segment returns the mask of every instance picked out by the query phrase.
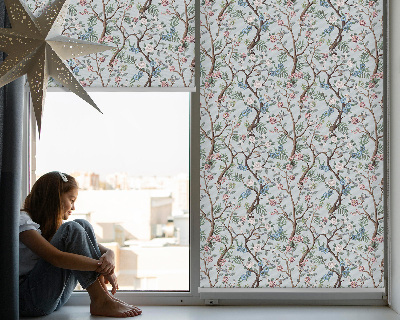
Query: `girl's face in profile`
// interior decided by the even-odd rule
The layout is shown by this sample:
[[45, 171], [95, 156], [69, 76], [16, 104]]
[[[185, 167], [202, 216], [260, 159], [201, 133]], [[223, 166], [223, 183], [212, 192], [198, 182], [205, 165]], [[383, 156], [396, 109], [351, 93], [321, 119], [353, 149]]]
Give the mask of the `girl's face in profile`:
[[67, 220], [71, 214], [73, 209], [74, 211], [75, 209], [74, 204], [77, 198], [78, 194], [78, 189], [73, 189], [68, 192], [62, 194], [61, 197], [61, 207], [63, 220]]

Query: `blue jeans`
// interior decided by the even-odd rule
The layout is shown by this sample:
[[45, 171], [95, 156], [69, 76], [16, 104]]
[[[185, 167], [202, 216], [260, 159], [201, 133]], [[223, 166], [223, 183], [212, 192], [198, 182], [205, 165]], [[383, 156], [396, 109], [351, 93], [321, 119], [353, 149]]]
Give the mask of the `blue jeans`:
[[[62, 269], [54, 266], [42, 259], [39, 259], [35, 266], [24, 278], [19, 287], [20, 294], [19, 298], [20, 316], [41, 316], [49, 314], [58, 309], [67, 302], [76, 286], [78, 281], [84, 289], [91, 285], [98, 278], [99, 274], [93, 271], [81, 271]], [[52, 238], [50, 243], [61, 251], [78, 254], [95, 259], [99, 259], [101, 255], [92, 226], [86, 220], [80, 219], [63, 223]]]

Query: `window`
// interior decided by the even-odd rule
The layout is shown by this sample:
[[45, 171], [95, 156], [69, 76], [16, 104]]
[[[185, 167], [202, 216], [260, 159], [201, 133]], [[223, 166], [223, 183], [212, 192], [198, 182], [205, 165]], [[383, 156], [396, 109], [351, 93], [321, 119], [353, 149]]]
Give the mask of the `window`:
[[[199, 150], [192, 150], [195, 148], [199, 148], [201, 146], [200, 150], [203, 154], [202, 165], [201, 169], [203, 175], [207, 169], [204, 165], [215, 166], [219, 160], [219, 167], [220, 173], [224, 171], [225, 167], [229, 169], [229, 159], [225, 158], [223, 154], [218, 152], [217, 148], [226, 147], [226, 151], [230, 148], [229, 141], [233, 142], [232, 144], [240, 145], [240, 139], [246, 140], [247, 147], [253, 143], [253, 144], [258, 141], [258, 136], [248, 134], [250, 130], [248, 128], [256, 130], [257, 118], [255, 115], [257, 113], [261, 117], [265, 117], [266, 112], [267, 112], [266, 108], [273, 104], [277, 104], [280, 102], [277, 96], [271, 97], [264, 96], [262, 99], [267, 99], [263, 100], [256, 101], [254, 93], [253, 94], [249, 92], [249, 83], [257, 89], [264, 84], [263, 82], [256, 78], [258, 70], [255, 70], [254, 77], [248, 71], [250, 70], [244, 70], [251, 63], [257, 63], [261, 61], [253, 58], [257, 57], [251, 52], [247, 53], [247, 47], [256, 44], [250, 41], [243, 41], [243, 48], [237, 49], [236, 50], [233, 55], [225, 55], [217, 50], [213, 52], [217, 54], [217, 55], [208, 59], [217, 62], [211, 67], [220, 66], [231, 67], [230, 61], [217, 61], [218, 59], [213, 58], [223, 58], [221, 59], [230, 58], [235, 58], [236, 62], [240, 62], [239, 67], [243, 66], [243, 70], [238, 68], [235, 69], [240, 70], [241, 74], [234, 74], [229, 73], [236, 68], [232, 68], [225, 73], [219, 72], [219, 69], [203, 69], [207, 67], [207, 61], [202, 60], [202, 81], [201, 85], [200, 90], [204, 90], [200, 93], [203, 95], [202, 106], [204, 109], [205, 103], [210, 102], [210, 105], [213, 109], [209, 116], [214, 118], [210, 122], [212, 122], [213, 128], [210, 129], [211, 125], [202, 120], [208, 118], [206, 114], [207, 110], [204, 110], [204, 114], [200, 117], [198, 114], [192, 117], [192, 121], [197, 121], [201, 118], [203, 129], [204, 131], [210, 130], [214, 136], [218, 136], [225, 127], [224, 126], [225, 122], [236, 120], [240, 120], [245, 128], [243, 130], [246, 135], [244, 138], [240, 135], [236, 136], [232, 135], [232, 139], [229, 140], [229, 136], [219, 136], [220, 140], [215, 144], [216, 140], [213, 141], [209, 139], [210, 145], [212, 144], [216, 148], [216, 152], [209, 154], [210, 149], [208, 149], [208, 144], [204, 149], [205, 144], [204, 141], [208, 141], [206, 137], [202, 137], [200, 142], [200, 138], [195, 136], [197, 135], [195, 128], [191, 133], [192, 135], [192, 143], [195, 142], [196, 143], [192, 144], [193, 149], [191, 150], [196, 152]], [[282, 301], [285, 299], [293, 299], [298, 302], [309, 299], [318, 300], [324, 300], [334, 299], [336, 304], [347, 303], [343, 300], [350, 299], [354, 299], [358, 302], [355, 303], [363, 304], [362, 299], [375, 299], [373, 303], [380, 304], [384, 304], [385, 289], [381, 287], [376, 290], [365, 288], [345, 288], [350, 290], [341, 289], [332, 291], [328, 289], [324, 290], [320, 290], [315, 288], [293, 288], [293, 291], [286, 288], [271, 288], [267, 290], [261, 290], [261, 288], [255, 289], [249, 288], [252, 286], [247, 284], [247, 288], [229, 288], [228, 284], [224, 289], [224, 277], [221, 275], [220, 279], [216, 279], [222, 284], [222, 288], [218, 288], [207, 291], [205, 288], [200, 289], [200, 298], [205, 299], [236, 299], [246, 297], [252, 299], [268, 299], [273, 298], [274, 304], [278, 301]], [[218, 278], [218, 268], [229, 266], [223, 259], [228, 260], [225, 256], [221, 259], [216, 259], [213, 261], [206, 261], [210, 265], [205, 265], [203, 259], [200, 264], [199, 258], [200, 254], [204, 253], [207, 242], [212, 242], [215, 244], [218, 242], [217, 246], [212, 247], [214, 248], [208, 248], [214, 250], [220, 254], [220, 257], [224, 250], [222, 243], [217, 240], [219, 240], [217, 232], [210, 235], [214, 238], [210, 239], [208, 236], [209, 232], [205, 232], [202, 236], [201, 250], [198, 242], [200, 237], [198, 233], [200, 226], [200, 222], [196, 220], [196, 214], [201, 211], [198, 206], [200, 199], [196, 198], [197, 189], [200, 182], [197, 177], [199, 170], [199, 160], [197, 156], [192, 156], [195, 161], [191, 161], [191, 169], [196, 168], [192, 171], [191, 182], [192, 186], [196, 186], [192, 190], [192, 198], [191, 207], [197, 206], [195, 211], [190, 211], [196, 213], [190, 217], [191, 221], [190, 227], [192, 231], [191, 238], [193, 240], [190, 245], [192, 249], [190, 253], [191, 263], [191, 271], [192, 271], [190, 275], [191, 279], [190, 284], [190, 294], [185, 296], [180, 293], [172, 296], [170, 295], [165, 299], [165, 303], [176, 303], [180, 301], [182, 303], [194, 303], [192, 304], [201, 303], [197, 294], [197, 289], [200, 285], [199, 281], [200, 277], [200, 269], [198, 268], [199, 264], [203, 270], [213, 272], [214, 279]], [[246, 1], [239, 1], [235, 8], [229, 7], [229, 4], [220, 11], [217, 11], [216, 6], [219, 4], [214, 4], [207, 1], [207, 4], [215, 7], [205, 9], [202, 7], [209, 16], [210, 17], [214, 16], [215, 19], [219, 19], [222, 21], [211, 21], [209, 30], [215, 30], [215, 33], [217, 33], [221, 39], [211, 39], [215, 46], [224, 49], [230, 49], [231, 47], [227, 45], [223, 45], [221, 41], [222, 37], [229, 40], [228, 35], [236, 34], [231, 30], [224, 30], [227, 32], [223, 32], [219, 28], [218, 31], [214, 28], [220, 27], [233, 28], [233, 26], [242, 26], [243, 22], [247, 26], [252, 26], [249, 28], [239, 30], [240, 37], [244, 37], [248, 35], [254, 37], [254, 33], [251, 32], [261, 31], [268, 35], [267, 41], [273, 43], [277, 43], [282, 45], [282, 42], [289, 43], [286, 38], [279, 38], [280, 35], [278, 31], [274, 29], [268, 29], [270, 23], [266, 23], [259, 26], [259, 29], [257, 24], [253, 24], [256, 22], [259, 23], [266, 20], [263, 15], [254, 15], [254, 17], [250, 15], [240, 15], [238, 12], [244, 8], [250, 9]], [[324, 118], [326, 122], [332, 121], [328, 119], [331, 115], [333, 124], [335, 120], [334, 116], [337, 116], [339, 112], [343, 112], [347, 114], [347, 105], [354, 97], [347, 92], [346, 91], [347, 97], [336, 97], [334, 103], [333, 113], [328, 107], [331, 96], [327, 95], [319, 96], [320, 100], [313, 98], [307, 97], [309, 103], [318, 103], [315, 101], [322, 101], [326, 98], [328, 102], [325, 106], [327, 110], [323, 110], [320, 108], [316, 108], [315, 104], [314, 109], [310, 108], [311, 111], [316, 111], [313, 113], [316, 113], [315, 117], [311, 117], [305, 114], [309, 111], [308, 107], [301, 110], [301, 118], [305, 121], [305, 125], [307, 125], [307, 118], [311, 121], [315, 119], [323, 117], [323, 112], [328, 111]], [[289, 75], [291, 70], [286, 70], [286, 76], [284, 68], [286, 67], [274, 62], [276, 61], [269, 61], [266, 56], [263, 61], [269, 66], [268, 72], [264, 73], [266, 77], [276, 77], [276, 83], [281, 82], [278, 86], [283, 85], [281, 88], [282, 89], [281, 93], [288, 89], [292, 88], [298, 84], [298, 88], [306, 89], [308, 86], [304, 87], [301, 85], [301, 81], [306, 82], [311, 80], [304, 78], [304, 74], [299, 73], [293, 76], [288, 82], [284, 82], [285, 77]], [[230, 181], [230, 185], [226, 187], [228, 191], [232, 192], [231, 195], [227, 195], [231, 198], [241, 199], [244, 204], [246, 197], [250, 196], [248, 193], [247, 195], [249, 189], [254, 191], [256, 183], [264, 184], [264, 186], [268, 185], [257, 180], [252, 178], [239, 176], [235, 178], [235, 172], [226, 171], [231, 175], [232, 181]], [[308, 4], [310, 4], [309, 9], [314, 11], [311, 12], [316, 15], [320, 15], [322, 19], [328, 20], [327, 24], [338, 22], [340, 27], [341, 21], [346, 21], [346, 16], [340, 17], [340, 20], [337, 16], [336, 19], [334, 13], [329, 16], [325, 16], [324, 11], [327, 11], [326, 6], [331, 2], [323, 1], [319, 1], [315, 2], [311, 1], [308, 1]], [[325, 92], [321, 90], [331, 90], [333, 93], [333, 89], [338, 92], [337, 88], [342, 89], [343, 80], [337, 79], [331, 83], [332, 87], [333, 88], [329, 87], [328, 78], [326, 73], [314, 79], [313, 88], [314, 92], [309, 92], [318, 96], [317, 92]], [[288, 231], [283, 228], [280, 231], [279, 227], [279, 222], [278, 215], [275, 214], [274, 219], [274, 224], [268, 224], [267, 228], [267, 222], [264, 223], [265, 228], [271, 236], [270, 240], [272, 242], [281, 237], [283, 232]], [[331, 246], [333, 247], [328, 247], [327, 243], [327, 239], [325, 237], [325, 241], [315, 242], [319, 245], [314, 248], [322, 254], [327, 250], [332, 249], [334, 252], [339, 253], [343, 252], [343, 244], [340, 243], [340, 240], [336, 243]], [[272, 139], [274, 141], [269, 141], [270, 139], [265, 137], [261, 137], [266, 148], [270, 148], [271, 150], [267, 149], [276, 156], [279, 157], [281, 152], [279, 148], [273, 148], [274, 144], [278, 144], [277, 147], [279, 147], [280, 137], [275, 131]], [[289, 112], [282, 116], [277, 111], [277, 114], [267, 118], [268, 126], [263, 129], [261, 125], [258, 129], [262, 132], [269, 129], [274, 130], [276, 129], [271, 125], [276, 124], [277, 128], [285, 117], [288, 117]], [[236, 171], [243, 170], [250, 167], [255, 170], [259, 168], [256, 160], [252, 159], [251, 160], [248, 167], [245, 163], [246, 158], [243, 152], [243, 161], [238, 161], [233, 163]], [[219, 185], [213, 184], [216, 180], [219, 184], [222, 180], [219, 179], [220, 175], [215, 175], [215, 177], [208, 177], [211, 175], [205, 175], [201, 178], [203, 179], [202, 183], [208, 179], [210, 182], [210, 188], [222, 190]], [[151, 277], [144, 277], [136, 282], [135, 282], [137, 286], [146, 286], [151, 283], [155, 284], [155, 280]], [[356, 60], [353, 61], [350, 56], [350, 61], [355, 73], [355, 77], [363, 78], [363, 72], [359, 73], [356, 69], [360, 67], [360, 66]], [[321, 189], [315, 194], [313, 195], [315, 199], [321, 199], [326, 200], [333, 195], [326, 194]], [[357, 237], [360, 232], [359, 225], [355, 230], [354, 226], [349, 228], [346, 235], [350, 237], [354, 236]], [[233, 19], [224, 20], [228, 13], [233, 15], [231, 17], [239, 17], [243, 19], [242, 24], [235, 24]], [[328, 27], [328, 29], [325, 33], [325, 29], [320, 29], [321, 33], [326, 35], [323, 37], [327, 37], [331, 32], [333, 39], [334, 32], [338, 32], [337, 28], [333, 27], [333, 29]], [[298, 161], [298, 162], [302, 161], [301, 156], [305, 155], [296, 148], [294, 150], [294, 154], [296, 158], [290, 159], [287, 161], [291, 160]], [[321, 179], [326, 183], [326, 190], [330, 189], [332, 183], [331, 180], [336, 180], [327, 176], [323, 176]], [[243, 226], [244, 229], [248, 228], [252, 228], [253, 217], [249, 216], [251, 217], [246, 218], [245, 223]], [[382, 278], [378, 275], [381, 271], [379, 266], [374, 272], [376, 271], [374, 278], [378, 279], [379, 285], [384, 283], [385, 279], [379, 280]], [[297, 7], [300, 2], [292, 1], [280, 1], [280, 5], [285, 5], [289, 7], [295, 3]], [[240, 271], [240, 275], [245, 275], [250, 270], [245, 269], [251, 264], [242, 263], [243, 267]], [[335, 225], [338, 220], [336, 217], [328, 217], [328, 221], [330, 225], [330, 227]], [[334, 262], [336, 263], [341, 271], [342, 275], [346, 274], [346, 266], [341, 266], [341, 261]], [[371, 3], [371, 7], [376, 6], [377, 3], [382, 4], [382, 2], [376, 1], [370, 1], [366, 2], [361, 2], [368, 7]], [[269, 197], [273, 201], [268, 201], [267, 205], [271, 206], [275, 206], [280, 203], [275, 198]], [[271, 267], [275, 268], [275, 270], [282, 272], [281, 268], [285, 267], [284, 265], [275, 263], [273, 266], [271, 263]], [[318, 163], [318, 170], [324, 170], [327, 165], [326, 161], [322, 161], [321, 163]], [[250, 249], [253, 251], [257, 251], [260, 249], [257, 243], [251, 243]], [[338, 183], [339, 188], [343, 188], [339, 186], [346, 186], [346, 181], [341, 179], [337, 179], [336, 183]], [[328, 128], [326, 136], [330, 139], [332, 139], [327, 142], [335, 144], [335, 138], [330, 135]], [[226, 200], [222, 197], [225, 196], [221, 193], [222, 194], [216, 195], [214, 193], [215, 199], [220, 196], [217, 200], [222, 203]], [[261, 268], [261, 272], [265, 269], [266, 264], [264, 263], [261, 265], [255, 264], [253, 260], [253, 264], [250, 268], [254, 266], [257, 268], [257, 266]], [[204, 282], [207, 282], [210, 278], [206, 275], [202, 274], [201, 276], [203, 281], [202, 286], [205, 287]], [[211, 92], [210, 86], [214, 86], [219, 89], [222, 89], [218, 92]], [[245, 94], [239, 94], [236, 87], [247, 90]], [[135, 295], [135, 299], [139, 299], [144, 296], [148, 297], [145, 292], [140, 295]], [[300, 238], [292, 239], [296, 243], [292, 244], [295, 246], [299, 244], [301, 239]], [[235, 84], [235, 88], [231, 90], [228, 85], [231, 83], [231, 79]], [[286, 20], [282, 19], [279, 23], [277, 19], [277, 25], [283, 26]], [[330, 52], [328, 56], [332, 58], [332, 60], [336, 59], [334, 52]], [[244, 250], [244, 249], [249, 250], [242, 246], [240, 249], [236, 242], [235, 245], [235, 249]], [[295, 16], [300, 14], [298, 10], [294, 14], [291, 18], [289, 13], [288, 18], [289, 20]], [[325, 269], [327, 276], [327, 281], [332, 280], [326, 268]], [[380, 119], [378, 125], [383, 127], [387, 124], [381, 121]], [[285, 60], [284, 56], [278, 54], [278, 60]], [[264, 109], [255, 109], [261, 105], [257, 102], [261, 102]], [[236, 184], [242, 187], [238, 188], [235, 187], [234, 179], [238, 180]], [[383, 67], [383, 59], [378, 66], [378, 69]], [[343, 1], [335, 1], [335, 5], [340, 5]], [[273, 169], [271, 165], [271, 170], [280, 170], [284, 167], [279, 168], [277, 167]], [[296, 66], [298, 62], [293, 61], [297, 59], [292, 59], [293, 65]], [[234, 109], [238, 107], [238, 103], [242, 103], [242, 106], [236, 110]], [[289, 167], [284, 166], [286, 168], [282, 170], [289, 170], [291, 164], [289, 163]], [[379, 90], [383, 89], [381, 81], [379, 85]], [[262, 47], [263, 42], [258, 43], [259, 48], [258, 49]], [[233, 217], [232, 215], [232, 219], [240, 219], [240, 216]], [[317, 59], [325, 59], [323, 54]], [[325, 266], [330, 267], [329, 261], [327, 261]], [[159, 228], [155, 227], [154, 231], [156, 234]], [[382, 246], [383, 248], [383, 244], [377, 244], [381, 250]], [[366, 77], [364, 81], [368, 81], [370, 75]], [[324, 141], [325, 137], [321, 137], [322, 143], [327, 141]], [[356, 187], [358, 187], [364, 183], [359, 182]], [[359, 149], [353, 152], [359, 154], [360, 149]], [[339, 164], [337, 169], [335, 164], [336, 170], [341, 170]], [[299, 188], [295, 187], [299, 189], [299, 193], [305, 196]], [[301, 171], [296, 172], [299, 178]], [[208, 154], [212, 156], [212, 158], [207, 159]], [[276, 279], [271, 279], [276, 285]], [[363, 115], [360, 115], [359, 122], [363, 117]], [[203, 220], [202, 223], [207, 225], [207, 222]], [[222, 81], [219, 83], [215, 84], [215, 81]], [[203, 193], [202, 197], [206, 197], [207, 195]], [[383, 51], [383, 46], [378, 48]], [[299, 66], [305, 67], [300, 62]], [[364, 270], [359, 270], [360, 273], [364, 272], [365, 268]], [[363, 303], [371, 303], [371, 300], [368, 301]], [[232, 41], [231, 46], [236, 45]], [[282, 252], [282, 256], [284, 256], [286, 252]], [[216, 12], [221, 13], [221, 15], [215, 14]], [[231, 78], [227, 79], [226, 76], [231, 76]], [[316, 39], [319, 37], [312, 37], [312, 39]], [[236, 149], [232, 151], [235, 152], [240, 149]], [[343, 107], [343, 103], [345, 108], [340, 109], [340, 107]], [[278, 188], [278, 184], [275, 184], [275, 187]], [[208, 73], [209, 70], [212, 70], [213, 72]], [[386, 94], [382, 90], [382, 95]], [[297, 169], [302, 169], [298, 165]], [[288, 248], [288, 252], [293, 249]], [[139, 304], [141, 300], [136, 300]], [[257, 47], [253, 46], [254, 51]], [[266, 188], [263, 192], [267, 193]], [[303, 280], [307, 279], [304, 275]], [[301, 248], [297, 247], [300, 251], [301, 253]], [[289, 99], [290, 101], [290, 94], [288, 94]], [[284, 143], [288, 142], [287, 141], [281, 141]], [[267, 187], [271, 188], [272, 184]], [[372, 15], [375, 14], [371, 10]], [[232, 14], [236, 11], [236, 15]], [[383, 113], [379, 115], [383, 117]], [[354, 123], [358, 120], [354, 119]], [[355, 125], [351, 122], [351, 126]], [[233, 256], [228, 258], [236, 258]], [[290, 262], [290, 258], [288, 258], [289, 264]], [[383, 276], [387, 278], [387, 274]], [[352, 283], [348, 280], [348, 284]], [[256, 2], [261, 4], [261, 2], [256, 1]], [[348, 63], [348, 68], [351, 68]], [[300, 130], [300, 127], [295, 130]], [[339, 129], [344, 130], [344, 127]], [[291, 179], [288, 175], [288, 179], [291, 180]], [[207, 38], [205, 36], [202, 40]], [[277, 92], [275, 90], [274, 96]], [[289, 106], [283, 105], [287, 108]], [[259, 192], [261, 195], [261, 188]], [[311, 67], [312, 63], [308, 66]], [[253, 116], [252, 119], [249, 115]], [[381, 170], [382, 166], [378, 169]], [[361, 22], [362, 19], [357, 22]], [[348, 69], [346, 72], [350, 72]], [[331, 104], [333, 106], [333, 100]], [[196, 107], [200, 107], [198, 104]], [[262, 123], [264, 121], [258, 121]], [[261, 134], [258, 131], [257, 134]], [[383, 177], [383, 171], [381, 171]], [[255, 194], [251, 194], [252, 197]], [[221, 211], [221, 208], [217, 209]], [[380, 229], [383, 226], [379, 226]], [[379, 232], [385, 232], [380, 230]], [[247, 281], [248, 279], [242, 279]], [[350, 41], [355, 42], [351, 39]], [[269, 79], [267, 82], [272, 80]], [[361, 159], [362, 157], [362, 152], [361, 153]], [[353, 203], [356, 204], [355, 200]], [[226, 21], [228, 23], [225, 25]], [[213, 25], [211, 29], [211, 24]], [[309, 62], [311, 60], [306, 60]], [[221, 95], [220, 93], [225, 93]], [[278, 132], [280, 129], [278, 127]], [[310, 150], [312, 150], [310, 145]], [[278, 190], [283, 190], [282, 188]], [[263, 213], [261, 211], [261, 216]], [[182, 299], [181, 297], [186, 297]], [[207, 48], [204, 50], [207, 51]], [[382, 148], [382, 145], [379, 147]], [[211, 181], [214, 179], [214, 182]], [[215, 227], [215, 224], [212, 226]], [[295, 48], [291, 48], [294, 50]], [[374, 79], [378, 81], [378, 79]], [[303, 102], [307, 100], [301, 101]], [[340, 140], [340, 136], [338, 139]], [[365, 149], [369, 148], [365, 147]], [[336, 222], [334, 219], [336, 218]], [[202, 252], [198, 251], [202, 250]], [[206, 258], [205, 256], [202, 258]], [[214, 263], [212, 266], [212, 262]], [[342, 271], [342, 267], [344, 267]], [[246, 19], [242, 18], [245, 17]], [[378, 129], [381, 130], [382, 128]], [[256, 198], [251, 199], [253, 200]], [[266, 229], [271, 228], [268, 230]], [[227, 262], [231, 263], [230, 261]], [[270, 281], [266, 282], [269, 283]], [[263, 40], [263, 38], [260, 39]], [[288, 57], [285, 58], [288, 59]], [[195, 96], [195, 94], [192, 95]], [[343, 99], [346, 98], [346, 100]], [[196, 108], [193, 109], [196, 110]], [[236, 118], [233, 117], [236, 116]], [[327, 147], [330, 148], [330, 146]], [[240, 153], [240, 151], [237, 152]], [[340, 160], [338, 162], [340, 163]], [[213, 203], [213, 201], [210, 202]], [[296, 230], [296, 228], [293, 229]], [[196, 234], [193, 233], [196, 232]], [[310, 301], [307, 302], [310, 303]]]
[[94, 227], [98, 241], [116, 252], [116, 269], [120, 290], [177, 291], [189, 291], [189, 128], [190, 94], [183, 92], [158, 93], [130, 92], [94, 92], [90, 94], [104, 114], [101, 114], [72, 93], [58, 92], [47, 92], [41, 137], [36, 133], [35, 146], [35, 174], [36, 178], [47, 172], [56, 170], [68, 173], [75, 177], [81, 187], [72, 218], [86, 218]]

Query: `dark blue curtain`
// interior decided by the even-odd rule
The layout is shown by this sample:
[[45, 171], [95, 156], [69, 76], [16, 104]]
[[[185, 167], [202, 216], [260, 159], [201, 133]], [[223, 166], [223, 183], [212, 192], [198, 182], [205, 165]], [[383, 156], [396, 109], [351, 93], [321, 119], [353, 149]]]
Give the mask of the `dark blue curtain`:
[[[21, 78], [6, 86], [0, 89], [0, 253], [1, 257], [0, 264], [0, 276], [1, 280], [0, 289], [0, 319], [4, 320], [9, 319], [19, 319], [19, 305], [18, 301], [19, 291], [19, 283], [18, 279], [19, 275], [18, 252], [18, 224], [20, 204], [22, 147], [23, 113], [24, 80]], [[3, 0], [0, 0], [0, 27], [8, 27], [9, 23], [6, 14]], [[0, 62], [4, 60], [4, 55], [0, 54]]]

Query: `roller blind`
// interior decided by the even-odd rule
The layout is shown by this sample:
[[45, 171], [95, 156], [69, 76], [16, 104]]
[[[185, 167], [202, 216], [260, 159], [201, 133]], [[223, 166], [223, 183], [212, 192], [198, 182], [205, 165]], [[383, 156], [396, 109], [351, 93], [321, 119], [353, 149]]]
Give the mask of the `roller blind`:
[[201, 5], [201, 211], [200, 286], [204, 288], [256, 287], [271, 288], [380, 288], [384, 286], [384, 192], [383, 167], [384, 163], [383, 44], [383, 2], [359, 0], [258, 0], [212, 1], [204, 0]]
[[[114, 45], [117, 49], [69, 60], [66, 62], [83, 87], [163, 87], [186, 88], [194, 87], [194, 17], [195, 13], [194, 0], [175, 1], [171, 0], [127, 0], [123, 1], [109, 0], [71, 0], [65, 15], [62, 35], [99, 43]], [[39, 14], [49, 2], [37, 0], [27, 0], [26, 4], [35, 15]], [[55, 86], [54, 80], [49, 84]]]

